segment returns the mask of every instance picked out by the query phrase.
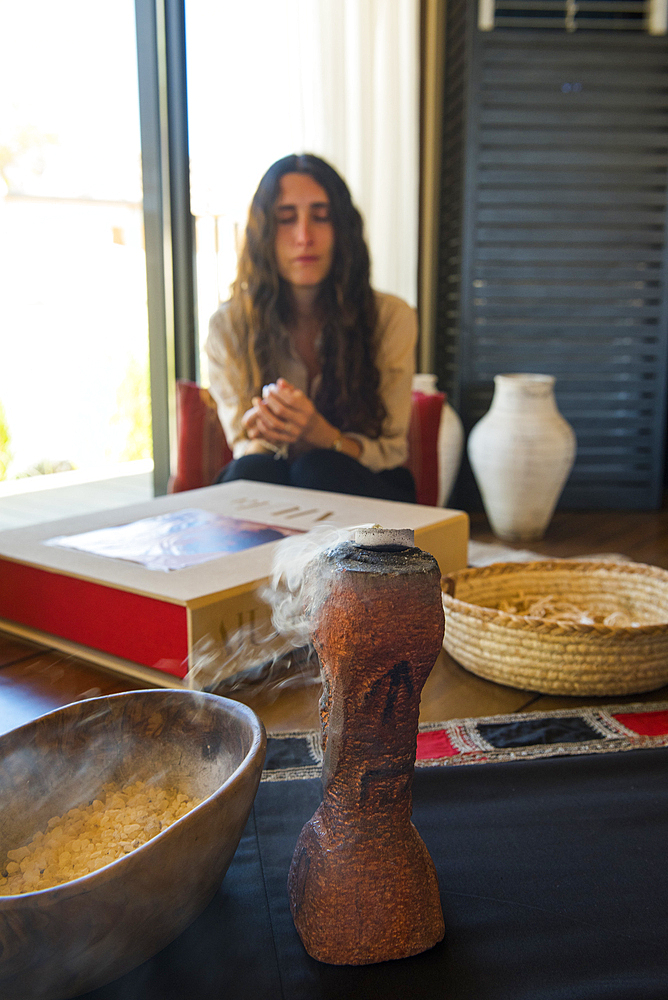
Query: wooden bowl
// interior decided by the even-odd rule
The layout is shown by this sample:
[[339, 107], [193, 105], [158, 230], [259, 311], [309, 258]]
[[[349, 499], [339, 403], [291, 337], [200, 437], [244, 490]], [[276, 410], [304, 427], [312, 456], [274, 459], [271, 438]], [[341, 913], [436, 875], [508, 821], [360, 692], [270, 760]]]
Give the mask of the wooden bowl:
[[252, 711], [242, 704], [213, 695], [187, 690], [144, 690], [91, 699], [64, 707], [0, 737], [0, 852], [23, 845], [52, 818], [94, 798], [103, 783], [153, 779], [204, 801], [148, 842], [98, 871], [49, 889], [0, 898], [0, 996], [5, 1000], [62, 1000], [101, 986], [144, 962], [173, 940], [206, 906], [218, 888], [237, 847], [259, 784], [266, 748], [265, 729]]

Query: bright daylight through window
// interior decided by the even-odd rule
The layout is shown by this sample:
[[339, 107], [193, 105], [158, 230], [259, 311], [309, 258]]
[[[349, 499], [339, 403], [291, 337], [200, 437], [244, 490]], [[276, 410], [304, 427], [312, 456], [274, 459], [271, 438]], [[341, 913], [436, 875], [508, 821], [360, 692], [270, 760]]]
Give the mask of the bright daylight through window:
[[148, 381], [148, 345], [134, 6], [132, 0], [66, 0], [58, 4], [43, 0], [20, 3], [1, 0], [0, 81], [3, 109], [0, 126], [0, 325], [2, 329], [2, 363], [0, 367], [0, 481], [77, 469], [83, 477], [111, 476], [128, 462], [151, 468], [151, 438]]
[[[0, 127], [0, 496], [22, 494], [54, 484], [54, 471], [81, 483], [145, 469], [148, 489], [152, 456], [146, 273], [144, 241], [135, 5], [133, 0], [0, 0], [0, 83], [3, 106]], [[262, 174], [274, 160], [291, 152], [310, 151], [327, 159], [343, 174], [364, 217], [372, 258], [374, 287], [417, 303], [419, 2], [412, 0], [185, 0], [191, 200], [196, 227], [196, 308], [200, 347], [206, 338], [209, 317], [228, 295], [250, 198]], [[207, 385], [207, 363], [201, 359], [201, 381]]]

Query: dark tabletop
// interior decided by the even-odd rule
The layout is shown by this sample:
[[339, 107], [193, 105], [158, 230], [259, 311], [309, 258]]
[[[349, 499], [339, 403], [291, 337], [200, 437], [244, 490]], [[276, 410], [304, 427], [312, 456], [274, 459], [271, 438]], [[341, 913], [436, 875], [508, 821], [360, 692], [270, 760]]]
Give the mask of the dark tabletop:
[[218, 893], [203, 914], [173, 943], [147, 963], [113, 983], [85, 995], [88, 1000], [308, 1000], [442, 998], [446, 1000], [667, 1000], [668, 990], [668, 749], [647, 749], [628, 752], [417, 770], [414, 781], [414, 819], [438, 870], [446, 928], [444, 942], [415, 958], [364, 967], [336, 967], [319, 964], [306, 954], [290, 917], [286, 888], [287, 871], [298, 834], [321, 800], [321, 785], [317, 779], [263, 783], [234, 860]]

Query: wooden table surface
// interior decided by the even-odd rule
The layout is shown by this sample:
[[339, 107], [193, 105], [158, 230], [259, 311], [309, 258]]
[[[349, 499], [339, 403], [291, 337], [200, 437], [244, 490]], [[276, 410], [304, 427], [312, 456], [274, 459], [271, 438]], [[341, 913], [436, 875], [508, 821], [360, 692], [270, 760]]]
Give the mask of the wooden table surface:
[[[136, 689], [143, 686], [136, 681], [107, 671], [79, 658], [15, 638], [0, 631], [0, 733], [6, 732], [52, 710], [76, 700]], [[442, 650], [423, 690], [419, 721], [428, 722], [529, 711], [547, 710], [613, 703], [618, 704], [668, 700], [668, 686], [640, 695], [600, 698], [580, 698], [547, 696], [503, 686], [475, 676], [458, 665], [446, 652]], [[247, 691], [234, 696], [254, 708], [269, 733], [315, 729], [319, 726], [318, 703], [321, 686], [310, 677], [306, 683], [254, 692]]]
[[[0, 631], [0, 734], [56, 708], [82, 698], [136, 689], [146, 685], [104, 670], [84, 660], [35, 643], [24, 641]], [[425, 722], [519, 712], [580, 707], [584, 705], [668, 700], [668, 685], [654, 692], [622, 698], [578, 698], [543, 696], [535, 692], [516, 690], [477, 677], [460, 667], [443, 651], [439, 656], [423, 691], [420, 719]], [[562, 557], [604, 552], [619, 552], [634, 560], [668, 568], [668, 510], [648, 512], [557, 512], [542, 542], [513, 546]], [[318, 702], [321, 688], [315, 679], [290, 685], [285, 677], [282, 686], [242, 692], [235, 696], [255, 709], [270, 733], [312, 729], [319, 727]], [[477, 541], [496, 542], [483, 513], [471, 516], [471, 537]]]

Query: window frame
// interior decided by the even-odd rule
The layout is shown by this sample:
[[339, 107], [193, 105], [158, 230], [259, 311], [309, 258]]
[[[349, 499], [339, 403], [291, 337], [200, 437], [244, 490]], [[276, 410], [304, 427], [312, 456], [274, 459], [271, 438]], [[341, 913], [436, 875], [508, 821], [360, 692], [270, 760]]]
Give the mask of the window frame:
[[176, 379], [199, 380], [195, 301], [195, 220], [191, 213], [190, 196], [185, 27], [185, 0], [135, 0], [141, 139], [144, 226], [146, 258], [154, 480], [154, 495], [166, 494], [168, 488], [172, 458], [176, 453]]

